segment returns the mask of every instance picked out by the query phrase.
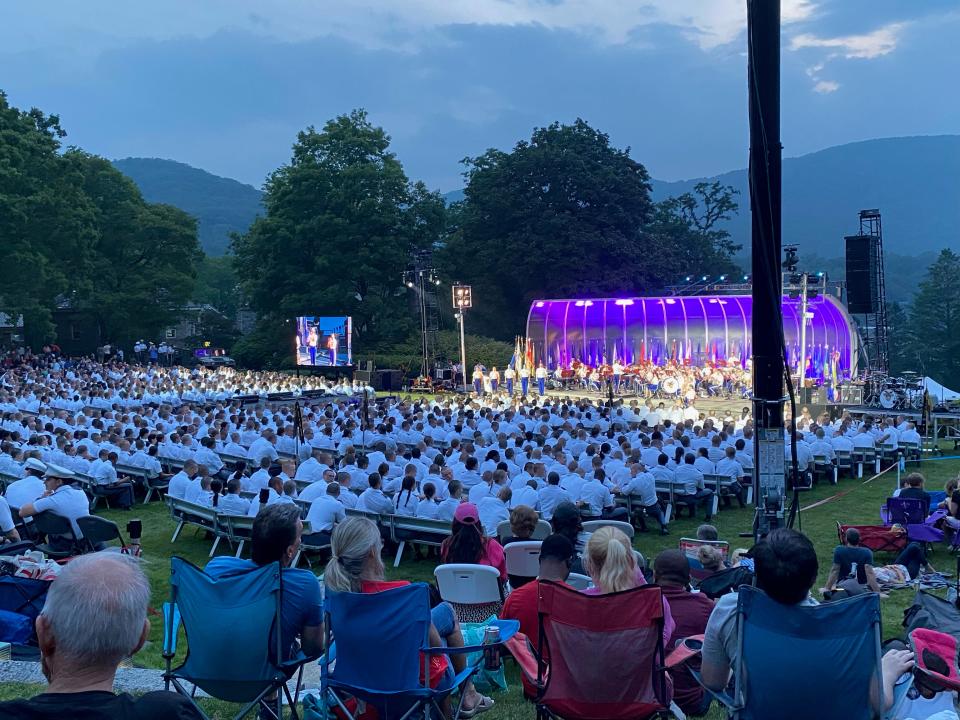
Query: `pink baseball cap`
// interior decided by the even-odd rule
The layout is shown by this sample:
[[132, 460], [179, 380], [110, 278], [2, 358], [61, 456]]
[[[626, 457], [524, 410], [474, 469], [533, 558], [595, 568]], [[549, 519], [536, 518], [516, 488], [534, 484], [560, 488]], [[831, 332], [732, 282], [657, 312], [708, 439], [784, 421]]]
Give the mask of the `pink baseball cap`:
[[473, 503], [468, 502], [464, 503], [461, 503], [457, 508], [454, 515], [454, 520], [461, 523], [479, 523], [479, 516], [477, 506]]

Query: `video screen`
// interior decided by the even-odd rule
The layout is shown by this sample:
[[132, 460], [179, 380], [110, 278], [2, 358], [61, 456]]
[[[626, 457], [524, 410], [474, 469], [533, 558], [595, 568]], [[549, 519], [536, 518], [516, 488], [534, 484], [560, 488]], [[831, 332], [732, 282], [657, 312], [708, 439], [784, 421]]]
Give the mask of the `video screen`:
[[296, 318], [296, 359], [298, 365], [318, 367], [352, 366], [352, 317], [335, 317], [303, 316]]

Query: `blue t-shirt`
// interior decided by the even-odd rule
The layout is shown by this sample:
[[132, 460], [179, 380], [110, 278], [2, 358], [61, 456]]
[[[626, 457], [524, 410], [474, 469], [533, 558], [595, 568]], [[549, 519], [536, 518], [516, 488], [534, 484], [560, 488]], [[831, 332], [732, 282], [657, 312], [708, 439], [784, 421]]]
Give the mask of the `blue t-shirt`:
[[[283, 568], [282, 573], [282, 603], [281, 614], [283, 647], [289, 648], [304, 627], [322, 625], [321, 591], [317, 577], [307, 570], [288, 568]], [[230, 556], [219, 556], [210, 561], [204, 570], [207, 574], [215, 578], [248, 570], [252, 570], [258, 567], [252, 560], [235, 558]]]

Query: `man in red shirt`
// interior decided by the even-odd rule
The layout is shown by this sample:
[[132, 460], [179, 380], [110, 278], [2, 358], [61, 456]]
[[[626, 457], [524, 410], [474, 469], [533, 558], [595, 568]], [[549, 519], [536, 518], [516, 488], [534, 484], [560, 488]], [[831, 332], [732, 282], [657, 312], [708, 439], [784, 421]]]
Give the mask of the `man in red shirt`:
[[[538, 589], [540, 580], [549, 580], [564, 584], [570, 573], [571, 566], [576, 556], [573, 543], [564, 535], [552, 534], [542, 542], [539, 560], [539, 570], [537, 581], [527, 583], [513, 591], [508, 595], [500, 614], [501, 619], [514, 619], [520, 622], [520, 632], [527, 636], [535, 649], [537, 647], [539, 632], [538, 607]], [[522, 676], [525, 692], [530, 697], [536, 696], [536, 688]]]
[[[660, 552], [654, 563], [655, 582], [661, 587], [663, 597], [668, 601], [676, 627], [664, 650], [669, 653], [679, 640], [694, 635], [703, 634], [714, 607], [713, 601], [704, 594], [690, 592], [690, 565], [686, 556], [681, 550], [673, 549]], [[673, 699], [685, 714], [698, 716], [705, 715], [712, 699], [692, 677], [684, 666], [670, 672], [674, 685]], [[699, 659], [690, 661], [695, 669], [699, 669]]]

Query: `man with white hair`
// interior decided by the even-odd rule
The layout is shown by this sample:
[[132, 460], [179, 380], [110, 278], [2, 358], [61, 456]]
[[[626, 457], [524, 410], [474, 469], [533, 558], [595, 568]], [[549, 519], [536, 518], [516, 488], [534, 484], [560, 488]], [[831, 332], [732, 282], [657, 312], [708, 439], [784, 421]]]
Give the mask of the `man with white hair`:
[[112, 690], [117, 667], [122, 660], [138, 652], [148, 637], [150, 625], [146, 615], [150, 596], [149, 583], [134, 559], [114, 553], [95, 553], [76, 558], [64, 567], [49, 589], [42, 613], [37, 617], [36, 628], [43, 672], [49, 684], [46, 692], [31, 698], [0, 703], [0, 717], [11, 720], [52, 720], [56, 718], [105, 718], [124, 720], [164, 718], [190, 720], [201, 717], [185, 697], [166, 691], [151, 692], [135, 698], [127, 694], [116, 695]]

